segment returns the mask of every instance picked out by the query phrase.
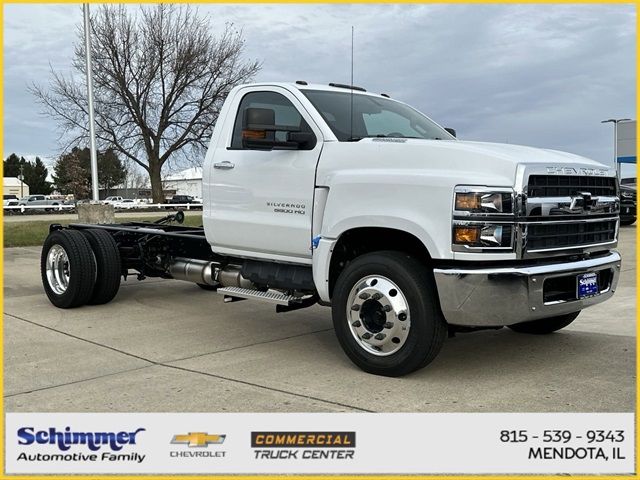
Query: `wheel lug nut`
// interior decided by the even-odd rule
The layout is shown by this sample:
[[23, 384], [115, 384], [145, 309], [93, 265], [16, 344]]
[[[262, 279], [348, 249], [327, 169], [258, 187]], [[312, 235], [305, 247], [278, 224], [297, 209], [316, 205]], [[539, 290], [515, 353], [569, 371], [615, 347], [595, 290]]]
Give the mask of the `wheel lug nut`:
[[362, 325], [360, 321], [358, 320], [354, 322], [353, 321], [352, 326], [357, 328], [361, 326]]
[[379, 333], [373, 337], [377, 340], [383, 340], [386, 336], [387, 335], [383, 333]]
[[386, 329], [390, 329], [393, 328], [394, 324], [393, 322], [386, 322], [383, 327]]
[[366, 340], [370, 339], [372, 335], [368, 332], [367, 332], [362, 335], [362, 338]]
[[378, 293], [375, 293], [372, 297], [373, 300], [380, 300], [378, 299], [382, 298], [382, 294]]
[[398, 315], [398, 319], [401, 321], [405, 321], [407, 319], [407, 315], [406, 312], [400, 312]]
[[370, 296], [370, 294], [366, 292], [364, 292], [359, 295], [359, 298], [365, 300], [369, 298]]
[[393, 308], [389, 305], [385, 305], [383, 308], [384, 311], [386, 312], [390, 312], [392, 309]]
[[354, 304], [353, 306], [352, 304], [351, 310], [355, 311], [359, 311], [361, 307], [359, 304]]

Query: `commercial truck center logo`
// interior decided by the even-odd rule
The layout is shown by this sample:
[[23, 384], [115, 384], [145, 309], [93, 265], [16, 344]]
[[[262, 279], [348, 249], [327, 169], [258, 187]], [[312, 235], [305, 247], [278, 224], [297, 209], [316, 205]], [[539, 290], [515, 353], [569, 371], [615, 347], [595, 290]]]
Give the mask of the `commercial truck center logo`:
[[174, 435], [170, 443], [174, 445], [185, 445], [190, 448], [194, 447], [199, 450], [194, 451], [186, 450], [176, 450], [170, 451], [170, 457], [177, 458], [192, 458], [196, 457], [219, 458], [226, 456], [226, 452], [221, 450], [210, 451], [204, 449], [210, 445], [220, 445], [224, 443], [227, 435], [215, 434], [211, 434], [204, 432], [190, 432], [186, 434], [178, 434]]
[[356, 442], [356, 432], [251, 432], [251, 446], [254, 450], [254, 458], [265, 460], [301, 459], [306, 460], [345, 460], [354, 458]]
[[[17, 430], [18, 446], [42, 446], [51, 445], [56, 447], [61, 453], [45, 453], [39, 452], [34, 454], [20, 453], [17, 460], [42, 462], [109, 461], [132, 462], [141, 463], [146, 456], [136, 452], [128, 453], [114, 453], [122, 450], [125, 445], [136, 445], [137, 437], [146, 428], [139, 428], [133, 431], [97, 431], [93, 432], [81, 431], [74, 431], [68, 426], [62, 430], [52, 427], [42, 430], [38, 430], [33, 427], [23, 427]], [[69, 451], [73, 449], [82, 451]]]

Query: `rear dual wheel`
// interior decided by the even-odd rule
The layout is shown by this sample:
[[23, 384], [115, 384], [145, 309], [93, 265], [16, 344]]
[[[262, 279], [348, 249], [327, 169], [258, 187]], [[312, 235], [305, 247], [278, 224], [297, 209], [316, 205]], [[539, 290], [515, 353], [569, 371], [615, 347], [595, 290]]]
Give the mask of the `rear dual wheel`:
[[80, 230], [58, 230], [51, 233], [45, 241], [41, 256], [41, 275], [44, 288], [51, 303], [60, 308], [73, 308], [87, 304], [103, 304], [112, 300], [119, 290], [121, 273], [121, 261], [117, 246], [112, 236], [104, 230], [94, 229]]

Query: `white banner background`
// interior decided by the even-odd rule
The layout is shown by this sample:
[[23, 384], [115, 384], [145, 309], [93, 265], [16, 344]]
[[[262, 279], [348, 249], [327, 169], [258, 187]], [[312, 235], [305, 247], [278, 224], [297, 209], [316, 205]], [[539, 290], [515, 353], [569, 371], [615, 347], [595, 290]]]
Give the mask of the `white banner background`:
[[[617, 473], [634, 474], [634, 417], [633, 413], [481, 414], [439, 414], [387, 413], [301, 414], [131, 413], [6, 413], [5, 473], [229, 473], [357, 473], [361, 474], [516, 473]], [[52, 427], [62, 432], [68, 425], [75, 432], [110, 432], [146, 430], [138, 434], [136, 445], [126, 445], [116, 453], [146, 455], [143, 462], [41, 462], [17, 460], [20, 454], [92, 453], [86, 445], [73, 445], [66, 453], [49, 444], [18, 445], [18, 428], [32, 427], [36, 430], [47, 430]], [[353, 460], [257, 460], [251, 445], [251, 431], [321, 431], [356, 431], [356, 446]], [[529, 459], [530, 448], [541, 447], [603, 448], [610, 459]], [[190, 432], [227, 435], [223, 444], [197, 448], [170, 444], [173, 436]], [[587, 443], [586, 431], [597, 430], [624, 430], [624, 442]], [[543, 431], [554, 430], [571, 430], [573, 436], [583, 436], [568, 443], [543, 443]], [[499, 436], [502, 430], [526, 430], [530, 440], [523, 443], [502, 443]], [[170, 451], [224, 451], [224, 457], [171, 458]], [[612, 459], [613, 448], [618, 448], [623, 459]], [[97, 455], [110, 451], [109, 446], [102, 446]]]

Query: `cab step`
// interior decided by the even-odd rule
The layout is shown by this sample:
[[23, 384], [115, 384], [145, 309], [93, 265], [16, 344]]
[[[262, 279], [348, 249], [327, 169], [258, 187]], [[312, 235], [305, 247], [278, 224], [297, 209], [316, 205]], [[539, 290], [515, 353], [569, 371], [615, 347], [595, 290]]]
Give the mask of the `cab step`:
[[217, 289], [217, 293], [225, 295], [225, 301], [231, 301], [236, 298], [260, 300], [272, 304], [289, 306], [296, 303], [299, 300], [294, 296], [272, 291], [262, 291], [237, 287], [224, 287]]

